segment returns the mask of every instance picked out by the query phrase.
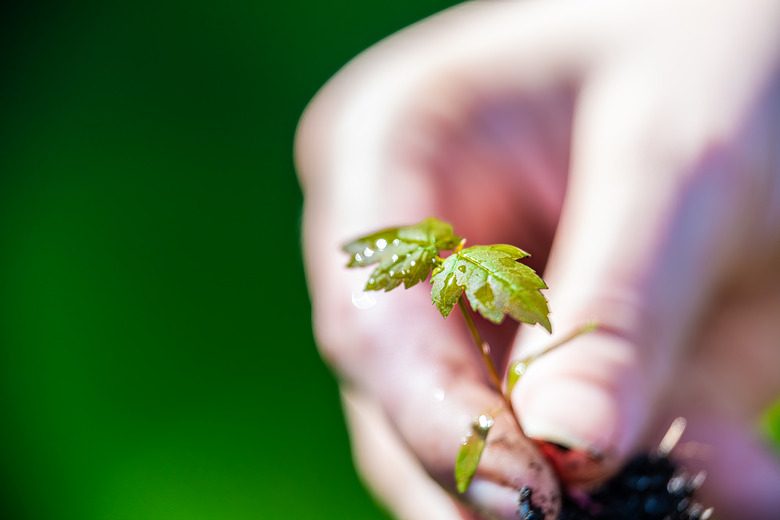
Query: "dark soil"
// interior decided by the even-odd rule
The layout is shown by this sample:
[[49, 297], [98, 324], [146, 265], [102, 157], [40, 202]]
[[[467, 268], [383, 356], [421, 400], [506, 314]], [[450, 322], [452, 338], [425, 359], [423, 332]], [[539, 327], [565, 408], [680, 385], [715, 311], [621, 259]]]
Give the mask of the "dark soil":
[[[693, 493], [701, 484], [703, 477], [689, 475], [682, 471], [667, 457], [653, 454], [637, 456], [626, 465], [622, 471], [590, 495], [590, 503], [582, 506], [569, 498], [565, 498], [558, 520], [705, 520], [711, 516], [711, 511], [694, 500]], [[532, 490], [524, 488], [521, 494], [518, 512], [521, 520], [540, 520], [544, 518], [542, 511], [533, 504]]]

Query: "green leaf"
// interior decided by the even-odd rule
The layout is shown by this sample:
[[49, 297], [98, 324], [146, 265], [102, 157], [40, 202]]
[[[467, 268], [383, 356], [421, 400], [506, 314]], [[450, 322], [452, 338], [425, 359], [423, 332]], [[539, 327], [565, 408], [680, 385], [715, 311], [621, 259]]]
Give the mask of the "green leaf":
[[525, 359], [512, 362], [509, 368], [507, 376], [507, 384], [506, 395], [511, 396], [513, 389], [519, 380], [526, 371], [531, 361], [530, 357]]
[[506, 314], [519, 321], [531, 324], [539, 323], [550, 332], [551, 328], [548, 316], [549, 310], [546, 299], [539, 290], [548, 288], [541, 279], [531, 268], [516, 261], [529, 255], [514, 246], [504, 245], [476, 246], [458, 251], [448, 257], [434, 271], [431, 280], [432, 286], [432, 301], [444, 317], [448, 316], [464, 292], [474, 310], [480, 313], [486, 319], [495, 323], [501, 323]]
[[439, 251], [455, 249], [463, 240], [454, 235], [451, 225], [430, 217], [417, 225], [386, 229], [370, 235], [356, 239], [344, 246], [344, 251], [352, 256], [347, 267], [362, 267], [374, 264], [379, 264], [371, 275], [365, 290], [382, 290], [388, 291], [402, 284], [408, 288], [426, 279], [440, 260]]
[[477, 469], [480, 459], [485, 447], [487, 435], [495, 420], [489, 414], [482, 414], [472, 423], [472, 432], [465, 438], [457, 455], [455, 466], [455, 474], [456, 486], [459, 493], [464, 493], [469, 486]]

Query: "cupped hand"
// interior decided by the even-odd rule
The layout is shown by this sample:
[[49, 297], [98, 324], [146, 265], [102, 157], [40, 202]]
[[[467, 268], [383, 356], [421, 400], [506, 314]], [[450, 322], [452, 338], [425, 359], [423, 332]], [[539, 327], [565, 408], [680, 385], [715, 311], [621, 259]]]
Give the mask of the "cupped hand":
[[[780, 151], [780, 4], [770, 0], [699, 2], [546, 1], [468, 3], [407, 29], [360, 55], [325, 86], [304, 114], [297, 137], [297, 162], [305, 195], [304, 240], [315, 327], [321, 351], [341, 380], [357, 463], [368, 484], [400, 519], [515, 518], [520, 487], [529, 485], [550, 519], [556, 515], [560, 486], [587, 486], [608, 476], [632, 454], [656, 443], [675, 416], [684, 416], [689, 424], [677, 453], [690, 468], [709, 472], [701, 496], [723, 519], [771, 519], [780, 511], [780, 466], [755, 431], [757, 416], [780, 392]], [[360, 293], [368, 273], [345, 269], [342, 243], [382, 227], [416, 223], [430, 215], [449, 221], [471, 244], [508, 242], [532, 253], [531, 263], [547, 280], [554, 336], [527, 326], [517, 336], [511, 323], [486, 330], [498, 363], [532, 354], [595, 317], [601, 327], [538, 359], [516, 387], [511, 399], [526, 432], [544, 448], [549, 460], [500, 413], [473, 484], [462, 497], [454, 493], [453, 463], [474, 416], [502, 405], [488, 382], [466, 328], [455, 315], [445, 322], [432, 306], [424, 287], [370, 297]]]

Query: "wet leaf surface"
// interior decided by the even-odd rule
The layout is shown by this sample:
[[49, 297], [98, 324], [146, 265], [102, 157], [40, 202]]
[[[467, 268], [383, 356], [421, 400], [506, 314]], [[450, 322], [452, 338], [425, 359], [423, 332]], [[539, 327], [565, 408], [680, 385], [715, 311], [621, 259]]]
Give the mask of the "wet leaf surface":
[[548, 317], [549, 311], [547, 301], [539, 290], [547, 288], [541, 278], [529, 267], [517, 261], [529, 255], [523, 251], [511, 245], [493, 245], [489, 246], [476, 246], [457, 251], [444, 260], [433, 272], [432, 281], [432, 301], [444, 317], [448, 316], [464, 292], [472, 308], [489, 321], [500, 324], [507, 314], [518, 321], [532, 324], [539, 323], [549, 331], [551, 327]]
[[476, 419], [472, 425], [472, 432], [464, 440], [456, 458], [455, 471], [456, 486], [459, 493], [464, 493], [468, 488], [474, 476], [486, 444], [487, 435], [495, 420], [489, 415], [483, 414]]
[[357, 239], [345, 245], [344, 249], [351, 257], [347, 267], [361, 267], [378, 264], [368, 280], [365, 290], [391, 290], [403, 284], [407, 289], [427, 279], [432, 270], [439, 263], [439, 252], [456, 248], [463, 240], [454, 234], [452, 228], [449, 224], [430, 217], [417, 225], [386, 229]]

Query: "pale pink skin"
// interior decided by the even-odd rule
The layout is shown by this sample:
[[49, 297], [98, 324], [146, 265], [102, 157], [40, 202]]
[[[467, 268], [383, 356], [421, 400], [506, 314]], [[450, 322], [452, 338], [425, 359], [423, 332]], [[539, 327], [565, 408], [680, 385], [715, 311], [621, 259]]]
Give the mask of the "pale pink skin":
[[[342, 381], [358, 467], [369, 485], [400, 519], [513, 518], [519, 488], [526, 483], [548, 499], [549, 516], [555, 513], [556, 478], [538, 451], [504, 420], [466, 497], [454, 497], [453, 464], [470, 419], [501, 402], [487, 382], [467, 330], [456, 313], [445, 322], [431, 305], [426, 285], [379, 295], [369, 310], [352, 304], [370, 270], [347, 270], [340, 245], [364, 233], [433, 216], [450, 221], [470, 244], [508, 242], [527, 250], [549, 286], [554, 336], [564, 335], [594, 316], [602, 327], [535, 362], [515, 390], [512, 401], [529, 435], [600, 455], [602, 461], [571, 469], [568, 454], [557, 462], [568, 485], [602, 479], [635, 451], [653, 446], [676, 416], [685, 416], [689, 426], [677, 451], [691, 468], [708, 470], [701, 498], [716, 508], [718, 519], [771, 520], [780, 513], [780, 466], [756, 434], [756, 417], [780, 392], [780, 2], [773, 0], [662, 0], [627, 2], [623, 0], [533, 0], [468, 4], [438, 15], [387, 39], [353, 60], [322, 89], [305, 113], [297, 137], [297, 162], [306, 197], [304, 238], [316, 333], [322, 352]], [[525, 327], [514, 341], [511, 325], [488, 332], [498, 360], [516, 359], [547, 346], [552, 340], [542, 329]]]

